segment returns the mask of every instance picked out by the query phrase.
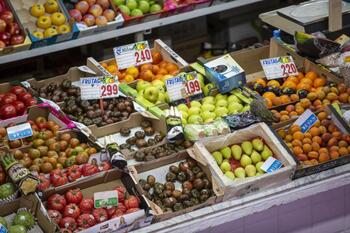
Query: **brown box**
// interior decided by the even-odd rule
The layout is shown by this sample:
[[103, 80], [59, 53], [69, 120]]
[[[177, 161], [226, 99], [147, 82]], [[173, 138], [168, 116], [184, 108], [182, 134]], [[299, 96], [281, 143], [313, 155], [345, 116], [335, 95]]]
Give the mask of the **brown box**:
[[[224, 200], [239, 196], [243, 196], [250, 193], [267, 189], [288, 183], [296, 167], [296, 163], [294, 159], [287, 151], [280, 140], [268, 126], [264, 123], [258, 123], [247, 128], [235, 131], [232, 133], [227, 135], [210, 138], [194, 144], [193, 151], [198, 157], [201, 155], [208, 165], [212, 172], [214, 177], [218, 180], [220, 186], [224, 191]], [[262, 137], [273, 153], [274, 157], [280, 161], [283, 165], [283, 167], [272, 173], [266, 173], [260, 176], [247, 178], [240, 180], [231, 180], [224, 175], [211, 153], [224, 147], [243, 142], [245, 140], [251, 140], [256, 137]]]
[[150, 212], [150, 207], [146, 201], [144, 196], [139, 193], [136, 188], [136, 184], [128, 173], [124, 173], [117, 169], [112, 169], [104, 174], [103, 176], [94, 176], [66, 187], [46, 193], [43, 198], [43, 201], [46, 201], [49, 196], [56, 193], [63, 195], [69, 190], [75, 188], [79, 188], [82, 192], [84, 197], [89, 197], [93, 198], [93, 194], [96, 192], [100, 192], [113, 190], [117, 186], [124, 186], [129, 194], [138, 196], [141, 202], [140, 206], [140, 210], [129, 214], [123, 215], [124, 220], [128, 223], [128, 227], [122, 229], [118, 229], [120, 224], [120, 218], [114, 218], [89, 228], [80, 232], [87, 233], [97, 232], [99, 233], [106, 232], [110, 232], [118, 230], [122, 232], [131, 231], [150, 224], [153, 218], [152, 214]]
[[[217, 182], [209, 168], [201, 158], [197, 156], [192, 153], [188, 153], [184, 151], [173, 155], [162, 158], [156, 163], [141, 164], [133, 166], [129, 166], [130, 173], [137, 184], [137, 190], [141, 193], [146, 193], [142, 188], [138, 181], [142, 178], [142, 179], [146, 179], [147, 175], [151, 174], [155, 176], [157, 182], [158, 178], [157, 175], [161, 175], [165, 178], [165, 175], [168, 171], [170, 165], [176, 165], [188, 158], [192, 158], [196, 160], [203, 171], [211, 182], [215, 196], [211, 197], [204, 202], [198, 205], [191, 207], [186, 208], [182, 210], [170, 213], [163, 212], [160, 207], [153, 202], [147, 198], [146, 199], [153, 211], [154, 215], [155, 221], [162, 221], [186, 213], [190, 212], [194, 210], [208, 206], [218, 202], [222, 201], [223, 194], [223, 190], [217, 185]], [[162, 183], [164, 182], [158, 181]], [[176, 189], [180, 190], [179, 188]]]
[[31, 195], [23, 196], [10, 203], [4, 204], [3, 203], [0, 209], [0, 216], [5, 217], [7, 221], [10, 217], [11, 220], [14, 216], [15, 215], [11, 215], [16, 213], [18, 209], [23, 208], [29, 209], [36, 219], [36, 223], [33, 229], [29, 230], [28, 233], [52, 233], [56, 232], [56, 225], [51, 222], [51, 221], [42, 209], [42, 205], [41, 202], [38, 197], [34, 194], [29, 194]]

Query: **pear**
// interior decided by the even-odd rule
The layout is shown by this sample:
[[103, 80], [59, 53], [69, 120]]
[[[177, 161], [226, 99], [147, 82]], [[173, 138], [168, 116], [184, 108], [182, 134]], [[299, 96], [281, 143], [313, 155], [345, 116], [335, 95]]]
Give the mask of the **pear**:
[[224, 158], [226, 159], [230, 159], [231, 157], [231, 149], [229, 147], [225, 147], [220, 150], [220, 151]]
[[244, 153], [248, 155], [251, 155], [253, 148], [253, 147], [252, 143], [248, 141], [244, 141], [241, 145], [242, 148]]
[[229, 162], [225, 161], [223, 161], [220, 166], [220, 168], [224, 174], [225, 173], [228, 171], [231, 171], [231, 167]]
[[261, 152], [263, 150], [264, 146], [264, 144], [262, 140], [257, 138], [255, 139], [253, 139], [252, 144], [255, 150]]
[[250, 164], [251, 165], [247, 165], [245, 168], [245, 173], [246, 173], [248, 177], [252, 177], [256, 175], [256, 168], [255, 166]]
[[223, 155], [218, 151], [216, 151], [212, 153], [212, 155], [216, 161], [219, 166], [220, 166], [223, 161]]
[[262, 152], [261, 153], [262, 158], [265, 162], [268, 158], [268, 157], [272, 156], [272, 151], [267, 147], [269, 146], [264, 145], [264, 148]]
[[247, 155], [244, 154], [241, 158], [240, 163], [242, 167], [246, 167], [248, 165], [252, 164], [252, 162], [251, 158]]
[[245, 170], [244, 168], [240, 167], [239, 167], [235, 169], [234, 172], [235, 177], [240, 178], [244, 178], [246, 177]]
[[233, 145], [231, 148], [232, 154], [234, 159], [236, 160], [240, 160], [241, 158], [242, 152], [242, 148], [238, 145]]
[[232, 180], [236, 179], [235, 178], [235, 176], [233, 172], [231, 171], [227, 171], [225, 174], [225, 176]]
[[261, 155], [256, 151], [254, 149], [253, 151], [250, 157], [251, 157], [251, 159], [254, 165], [255, 164], [259, 162], [262, 161]]
[[255, 176], [261, 176], [262, 174], [263, 173], [257, 172]]
[[265, 171], [261, 169], [261, 166], [265, 163], [263, 162], [259, 162], [254, 166], [256, 166], [257, 172], [263, 174], [265, 173]]

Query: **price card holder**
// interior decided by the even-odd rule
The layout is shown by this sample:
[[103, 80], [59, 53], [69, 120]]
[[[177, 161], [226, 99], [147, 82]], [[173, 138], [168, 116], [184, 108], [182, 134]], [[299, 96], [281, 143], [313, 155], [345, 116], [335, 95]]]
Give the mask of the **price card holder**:
[[150, 63], [154, 60], [152, 60], [151, 52], [149, 46], [148, 41], [141, 41], [143, 42], [139, 42], [122, 46], [118, 47], [116, 47], [113, 49], [116, 61], [118, 65], [118, 69], [120, 70], [125, 69], [132, 66], [138, 66], [146, 63]]
[[266, 172], [269, 173], [273, 172], [281, 168], [282, 167], [282, 163], [278, 160], [271, 156], [262, 164], [261, 169]]
[[81, 90], [81, 99], [84, 100], [97, 99], [114, 98], [118, 96], [119, 96], [119, 90], [118, 83], [115, 77], [111, 76], [102, 76], [98, 77], [85, 77], [80, 79], [80, 83], [79, 86]]
[[110, 191], [100, 192], [94, 193], [94, 207], [97, 208], [103, 208], [107, 207], [118, 206], [118, 192], [114, 190], [115, 191]]
[[317, 117], [311, 110], [307, 109], [295, 122], [295, 123], [293, 124], [298, 125], [301, 127], [301, 132], [304, 133], [308, 131], [316, 122], [318, 119]]
[[264, 71], [265, 75], [268, 80], [273, 79], [275, 79], [289, 76], [294, 75], [298, 75], [298, 71], [296, 66], [291, 56], [284, 56], [280, 57], [277, 57], [265, 59], [260, 60], [260, 62]]
[[26, 123], [22, 124], [10, 127], [7, 128], [7, 134], [10, 141], [17, 140], [17, 139], [21, 139], [29, 137], [33, 135], [33, 132], [30, 124], [29, 123]]
[[186, 100], [191, 100], [203, 97], [202, 91], [198, 77], [196, 72], [190, 72], [188, 73], [182, 73], [176, 77], [170, 78], [166, 80], [166, 86], [169, 97], [170, 102], [174, 103], [175, 104], [182, 102]]

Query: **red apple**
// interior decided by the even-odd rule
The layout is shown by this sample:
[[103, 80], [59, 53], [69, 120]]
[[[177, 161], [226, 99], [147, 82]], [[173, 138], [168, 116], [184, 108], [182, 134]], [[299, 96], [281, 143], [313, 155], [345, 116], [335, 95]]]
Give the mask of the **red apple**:
[[91, 6], [95, 4], [96, 2], [96, 0], [85, 0], [88, 2], [89, 6]]
[[10, 43], [11, 34], [8, 32], [1, 32], [0, 35], [0, 40], [1, 40], [7, 45], [11, 44]]
[[0, 20], [0, 32], [4, 32], [6, 28], [7, 25], [5, 21], [1, 19]]
[[4, 43], [1, 39], [0, 42], [0, 49], [6, 47], [5, 41]]
[[98, 17], [98, 16], [102, 15], [103, 11], [102, 7], [99, 5], [95, 4], [91, 6], [89, 10], [89, 13], [93, 15], [94, 17]]
[[14, 35], [13, 37], [12, 35], [11, 41], [11, 45], [15, 45], [22, 44], [24, 41], [24, 37], [21, 35]]
[[82, 19], [82, 15], [80, 11], [76, 9], [73, 9], [69, 11], [70, 16], [77, 22], [80, 22]]
[[13, 22], [14, 18], [13, 14], [11, 13], [13, 12], [7, 11], [3, 11], [0, 15], [0, 19], [4, 20], [7, 24], [9, 24]]
[[96, 25], [100, 26], [104, 26], [107, 25], [108, 21], [106, 17], [104, 16], [99, 16], [97, 17], [96, 18]]
[[112, 21], [114, 20], [116, 15], [115, 16], [115, 12], [111, 9], [106, 9], [105, 11], [104, 9], [103, 16], [105, 16], [107, 18], [108, 22]]
[[110, 6], [109, 0], [97, 0], [97, 4], [98, 4], [104, 9], [108, 9]]
[[7, 31], [12, 35], [16, 35], [20, 34], [20, 29], [19, 25], [15, 22], [10, 24], [9, 24], [7, 28]]
[[89, 5], [88, 2], [85, 1], [81, 1], [79, 2], [75, 5], [75, 9], [79, 10], [81, 13], [83, 15], [87, 13], [89, 9]]
[[94, 16], [90, 14], [86, 14], [83, 18], [84, 23], [89, 27], [90, 26], [96, 25], [95, 24], [95, 18]]

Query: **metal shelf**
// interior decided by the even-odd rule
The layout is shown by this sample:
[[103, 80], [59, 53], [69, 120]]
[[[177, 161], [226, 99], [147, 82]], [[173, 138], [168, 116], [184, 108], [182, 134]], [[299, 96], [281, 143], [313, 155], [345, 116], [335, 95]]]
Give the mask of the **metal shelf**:
[[172, 16], [151, 21], [114, 30], [72, 40], [55, 44], [48, 46], [43, 47], [2, 56], [0, 58], [0, 64], [4, 64], [12, 62], [26, 59], [42, 55], [53, 53], [59, 51], [93, 43], [126, 35], [132, 34], [159, 27], [187, 20], [198, 17], [212, 14], [236, 8], [241, 7], [260, 2], [263, 2], [263, 0], [237, 0], [229, 2], [213, 5], [209, 7], [199, 9], [184, 13], [179, 14]]
[[282, 205], [320, 193], [348, 185], [350, 182], [350, 164], [341, 166], [309, 176], [297, 179], [279, 187], [262, 191], [219, 203], [212, 206], [193, 211], [149, 226], [131, 232], [136, 233], [153, 232], [162, 233], [166, 232], [177, 233], [181, 233], [198, 232], [236, 220], [268, 209], [274, 206]]

